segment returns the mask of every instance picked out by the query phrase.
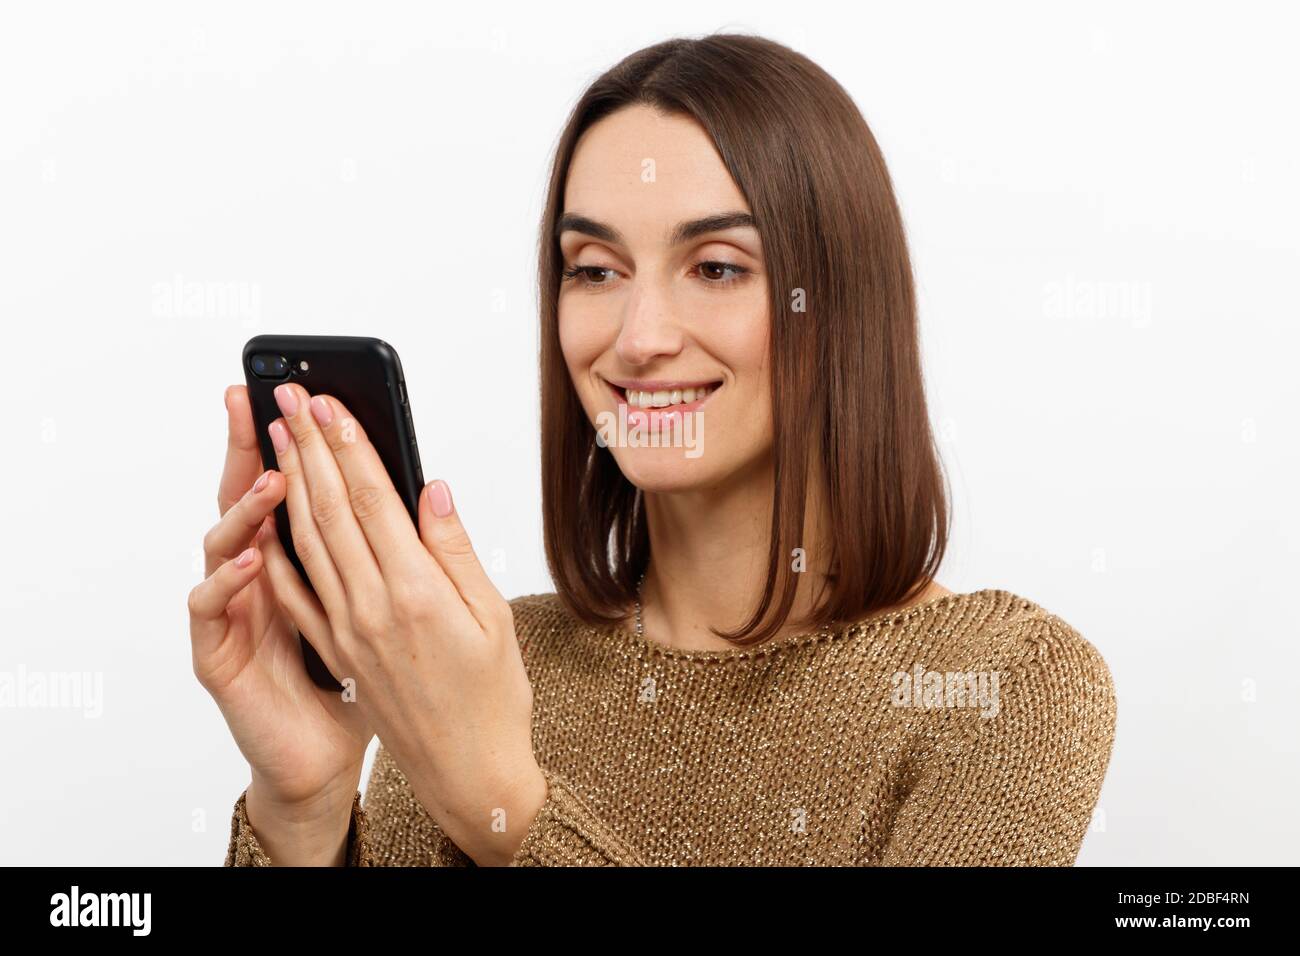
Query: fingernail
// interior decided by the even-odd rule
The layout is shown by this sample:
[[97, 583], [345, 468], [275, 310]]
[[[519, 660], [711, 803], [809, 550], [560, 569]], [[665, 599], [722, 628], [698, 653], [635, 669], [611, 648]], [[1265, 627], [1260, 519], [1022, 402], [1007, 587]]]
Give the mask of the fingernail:
[[291, 387], [288, 384], [275, 387], [274, 393], [277, 403], [282, 413], [286, 417], [291, 417], [297, 412], [298, 402], [296, 395]]
[[252, 487], [253, 492], [256, 493], [262, 491], [267, 486], [269, 479], [269, 472], [264, 472], [257, 480]]
[[310, 402], [310, 406], [314, 417], [322, 427], [328, 426], [331, 422], [333, 418], [333, 413], [328, 403], [324, 397], [319, 395], [312, 398]]
[[449, 488], [445, 481], [439, 479], [429, 484], [428, 495], [434, 515], [441, 518], [451, 515], [454, 509]]
[[289, 442], [289, 433], [285, 425], [282, 420], [276, 420], [270, 424], [269, 429], [270, 436], [272, 440], [274, 448], [277, 454], [282, 453], [288, 448]]
[[240, 554], [235, 563], [237, 567], [244, 568], [251, 564], [256, 550], [250, 547]]

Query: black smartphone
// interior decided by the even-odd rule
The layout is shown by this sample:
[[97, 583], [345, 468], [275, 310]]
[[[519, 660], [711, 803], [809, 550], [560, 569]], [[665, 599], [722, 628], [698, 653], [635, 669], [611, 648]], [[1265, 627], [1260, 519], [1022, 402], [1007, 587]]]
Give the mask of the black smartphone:
[[[311, 394], [326, 393], [340, 400], [358, 421], [383, 462], [414, 523], [418, 524], [418, 502], [424, 483], [413, 422], [400, 360], [394, 348], [379, 339], [367, 337], [260, 335], [249, 340], [243, 348], [243, 365], [264, 467], [274, 467], [276, 457], [267, 426], [282, 415], [274, 398], [274, 389], [283, 382], [296, 381]], [[329, 671], [317, 652], [300, 633], [300, 642], [309, 676], [322, 689], [341, 691], [343, 686]], [[287, 506], [283, 503], [275, 509], [275, 521], [281, 545], [308, 588], [312, 585], [293, 548]]]

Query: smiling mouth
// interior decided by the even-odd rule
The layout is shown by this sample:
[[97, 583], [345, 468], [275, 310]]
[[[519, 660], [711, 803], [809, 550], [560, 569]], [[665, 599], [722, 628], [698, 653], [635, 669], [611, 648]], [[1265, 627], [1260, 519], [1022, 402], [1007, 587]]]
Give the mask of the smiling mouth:
[[719, 381], [684, 384], [680, 383], [646, 383], [655, 387], [637, 387], [638, 383], [619, 384], [606, 381], [619, 403], [627, 406], [629, 412], [654, 412], [658, 413], [689, 412], [698, 409], [708, 397], [722, 387], [723, 383]]

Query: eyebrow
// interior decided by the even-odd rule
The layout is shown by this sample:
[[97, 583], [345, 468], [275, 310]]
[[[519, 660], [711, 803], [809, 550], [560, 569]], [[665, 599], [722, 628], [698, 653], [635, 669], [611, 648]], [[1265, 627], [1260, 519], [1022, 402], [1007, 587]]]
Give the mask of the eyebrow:
[[[670, 245], [678, 245], [709, 233], [740, 227], [757, 228], [753, 216], [743, 212], [736, 211], [716, 214], [693, 220], [682, 221], [671, 230], [668, 239]], [[623, 238], [617, 230], [608, 225], [581, 215], [565, 213], [557, 221], [554, 234], [557, 240], [564, 231], [576, 231], [609, 243], [625, 245]]]

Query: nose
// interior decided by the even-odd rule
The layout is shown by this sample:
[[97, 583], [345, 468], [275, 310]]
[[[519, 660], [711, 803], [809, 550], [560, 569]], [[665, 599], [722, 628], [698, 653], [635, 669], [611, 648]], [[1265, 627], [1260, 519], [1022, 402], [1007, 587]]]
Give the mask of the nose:
[[684, 336], [669, 299], [651, 289], [642, 288], [635, 291], [627, 303], [622, 326], [615, 344], [616, 354], [629, 366], [644, 366], [661, 357], [669, 357], [682, 352]]

